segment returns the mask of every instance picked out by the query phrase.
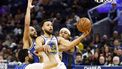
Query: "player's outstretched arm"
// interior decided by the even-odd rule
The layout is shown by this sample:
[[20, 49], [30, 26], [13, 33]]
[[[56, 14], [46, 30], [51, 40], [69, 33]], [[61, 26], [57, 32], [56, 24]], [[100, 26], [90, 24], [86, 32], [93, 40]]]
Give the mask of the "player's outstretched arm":
[[30, 11], [33, 6], [30, 4], [32, 4], [32, 0], [28, 0], [28, 3], [25, 16], [25, 24], [24, 29], [23, 42], [24, 46], [23, 44], [23, 49], [28, 49], [29, 47], [29, 32], [30, 20]]
[[36, 47], [35, 48], [37, 52], [42, 52], [42, 51], [46, 53], [49, 53], [51, 50], [50, 46], [46, 45], [42, 45], [44, 44], [44, 39], [40, 36], [36, 38]]
[[71, 49], [75, 46], [81, 42], [81, 40], [82, 40], [89, 34], [91, 30], [84, 32], [81, 36], [71, 42], [64, 39], [65, 38], [59, 37], [59, 50], [62, 51], [66, 51]]

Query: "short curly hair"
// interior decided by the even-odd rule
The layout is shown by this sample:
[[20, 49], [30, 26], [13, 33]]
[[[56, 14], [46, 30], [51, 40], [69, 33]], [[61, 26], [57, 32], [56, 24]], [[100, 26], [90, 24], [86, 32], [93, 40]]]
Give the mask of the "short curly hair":
[[28, 53], [28, 49], [21, 49], [18, 53], [18, 60], [23, 63], [24, 61], [25, 63], [25, 57], [29, 55]]

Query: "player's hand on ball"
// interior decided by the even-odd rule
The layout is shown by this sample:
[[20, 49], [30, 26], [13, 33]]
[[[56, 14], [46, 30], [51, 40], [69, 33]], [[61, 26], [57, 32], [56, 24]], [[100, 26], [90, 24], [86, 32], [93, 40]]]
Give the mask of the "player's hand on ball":
[[80, 35], [84, 38], [87, 37], [90, 33], [91, 32], [91, 28], [88, 30], [84, 31], [82, 35]]
[[86, 34], [87, 37], [89, 35], [91, 31], [91, 27], [87, 30], [83, 32]]
[[84, 17], [82, 18], [80, 18], [80, 19], [76, 24], [77, 29], [81, 32], [83, 33], [90, 32], [92, 26], [91, 22], [88, 18]]

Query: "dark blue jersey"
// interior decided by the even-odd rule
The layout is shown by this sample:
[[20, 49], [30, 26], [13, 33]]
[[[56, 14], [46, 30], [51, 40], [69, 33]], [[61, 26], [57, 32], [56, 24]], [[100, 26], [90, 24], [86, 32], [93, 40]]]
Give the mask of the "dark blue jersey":
[[28, 65], [26, 64], [22, 64], [20, 65], [16, 65], [15, 69], [26, 69], [24, 68]]
[[72, 69], [76, 67], [74, 67], [75, 63], [75, 58], [76, 54], [77, 50], [76, 52], [76, 46], [75, 49], [73, 53], [65, 52], [62, 53], [62, 63], [63, 61], [66, 66], [71, 66]]
[[31, 48], [29, 50], [32, 55], [33, 59], [34, 59], [34, 63], [36, 63], [40, 62], [39, 59], [40, 58], [36, 55], [35, 55], [34, 51], [35, 53], [35, 47], [36, 45], [35, 40], [33, 40]]

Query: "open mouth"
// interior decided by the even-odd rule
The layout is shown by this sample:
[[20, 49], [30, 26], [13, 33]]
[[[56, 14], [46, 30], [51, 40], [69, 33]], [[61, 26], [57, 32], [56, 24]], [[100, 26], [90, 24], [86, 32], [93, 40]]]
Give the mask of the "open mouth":
[[53, 29], [48, 29], [51, 31], [53, 31]]

